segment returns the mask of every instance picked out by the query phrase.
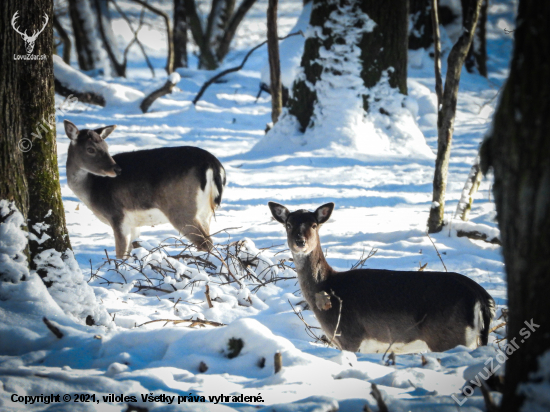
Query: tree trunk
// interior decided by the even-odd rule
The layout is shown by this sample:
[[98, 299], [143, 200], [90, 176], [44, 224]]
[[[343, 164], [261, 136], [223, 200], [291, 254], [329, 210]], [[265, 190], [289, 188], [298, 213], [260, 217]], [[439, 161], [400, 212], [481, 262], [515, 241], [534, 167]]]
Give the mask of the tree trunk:
[[174, 68], [188, 67], [187, 46], [188, 37], [187, 32], [188, 27], [187, 20], [187, 15], [184, 0], [174, 0], [173, 24], [174, 56]]
[[[487, 77], [487, 57], [486, 34], [487, 10], [488, 4], [488, 0], [484, 0], [482, 4], [473, 42], [465, 62], [466, 68], [469, 73], [474, 73], [476, 69], [480, 75]], [[473, 0], [462, 0], [463, 20], [465, 14], [472, 1]]]
[[[0, 31], [3, 35], [1, 41], [0, 53], [2, 64], [0, 64], [0, 122], [0, 177], [0, 199], [13, 200], [21, 213], [26, 217], [28, 212], [28, 195], [26, 178], [24, 173], [23, 150], [27, 150], [29, 141], [22, 141], [23, 135], [22, 125], [24, 116], [20, 108], [20, 101], [21, 97], [19, 81], [19, 74], [22, 66], [36, 63], [34, 61], [14, 60], [14, 55], [26, 54], [22, 38], [14, 32], [11, 26], [11, 20], [16, 11], [20, 11], [19, 21], [25, 17], [24, 25], [28, 23], [27, 13], [22, 12], [21, 0], [4, 0], [4, 11], [0, 20]], [[21, 27], [25, 27], [22, 23]]]
[[[408, 0], [394, 0], [391, 4], [391, 13], [388, 12], [388, 3], [378, 1], [361, 1], [361, 8], [376, 24], [372, 32], [365, 33], [359, 45], [361, 49], [361, 57], [364, 63], [361, 76], [367, 89], [374, 86], [381, 80], [382, 73], [392, 68], [389, 73], [389, 83], [391, 87], [399, 89], [400, 93], [407, 95], [407, 61], [408, 39], [408, 19], [409, 13]], [[364, 96], [364, 108], [368, 111], [368, 96]]]
[[101, 61], [105, 56], [103, 50], [100, 49], [100, 45], [98, 41], [99, 35], [97, 31], [97, 17], [88, 0], [69, 0], [69, 12], [72, 24], [79, 66], [81, 70], [88, 71], [101, 68], [106, 63]]
[[238, 27], [251, 7], [255, 4], [256, 0], [243, 0], [242, 2], [235, 12], [231, 17], [224, 32], [222, 37], [216, 50], [216, 57], [219, 62], [223, 61], [229, 50], [230, 45], [236, 33]]
[[470, 172], [466, 181], [454, 216], [457, 217], [464, 221], [469, 221], [469, 214], [471, 210], [474, 199], [474, 196], [477, 192], [481, 182], [482, 174], [479, 156], [477, 156], [473, 166], [471, 168]]
[[272, 112], [271, 116], [274, 124], [276, 123], [282, 111], [282, 89], [278, 40], [277, 27], [277, 12], [278, 0], [269, 0], [267, 14], [267, 28], [268, 54], [270, 66], [270, 88], [272, 100]]
[[99, 33], [104, 47], [109, 59], [113, 73], [120, 77], [126, 77], [126, 66], [123, 61], [123, 59], [117, 45], [115, 36], [112, 28], [110, 11], [108, 5], [108, 0], [93, 0], [93, 4], [97, 17]]
[[459, 84], [462, 67], [472, 41], [478, 18], [482, 0], [474, 0], [477, 2], [469, 8], [470, 12], [466, 17], [464, 24], [463, 32], [451, 50], [448, 57], [448, 65], [443, 96], [438, 114], [438, 148], [435, 166], [433, 189], [432, 204], [428, 221], [428, 233], [436, 233], [442, 230], [444, 223], [444, 209], [448, 170], [456, 109]]
[[54, 27], [62, 41], [63, 45], [63, 53], [62, 58], [66, 64], [70, 64], [72, 44], [71, 40], [69, 36], [59, 21], [55, 14], [53, 20]]
[[[388, 71], [390, 86], [396, 88], [403, 94], [407, 93], [406, 81], [407, 77], [408, 13], [408, 0], [400, 0], [392, 3], [392, 12], [388, 13], [387, 4], [383, 2], [370, 1], [314, 0], [309, 25], [321, 31], [321, 36], [311, 36], [306, 39], [301, 65], [303, 70], [303, 75], [294, 82], [292, 96], [288, 101], [289, 112], [297, 118], [302, 132], [309, 126], [317, 99], [316, 93], [310, 86], [316, 84], [324, 70], [319, 50], [323, 48], [329, 50], [333, 44], [345, 44], [346, 40], [344, 36], [334, 33], [330, 24], [326, 24], [330, 15], [341, 8], [346, 7], [357, 7], [362, 13], [366, 13], [375, 24], [372, 31], [365, 31], [357, 45], [361, 51], [362, 68], [360, 73], [366, 88], [374, 87], [381, 79], [384, 72]], [[363, 96], [363, 108], [368, 111], [368, 94]]]
[[206, 41], [200, 17], [197, 12], [196, 5], [194, 0], [183, 0], [188, 17], [189, 27], [196, 43], [199, 48], [199, 67], [209, 70], [213, 70], [217, 68], [219, 64], [213, 52]]
[[[519, 0], [514, 50], [509, 78], [501, 94], [501, 100], [494, 117], [492, 133], [482, 146], [482, 166], [485, 172], [491, 165], [495, 175], [494, 192], [503, 247], [503, 252], [507, 276], [509, 313], [508, 326], [508, 341], [515, 338], [520, 348], [508, 358], [506, 367], [504, 396], [501, 405], [501, 411], [518, 411], [522, 406], [525, 411], [547, 409], [547, 403], [538, 403], [531, 390], [518, 388], [520, 384], [530, 382], [544, 394], [543, 384], [548, 385], [548, 378], [529, 376], [539, 369], [538, 358], [550, 349], [550, 312], [547, 307], [550, 294], [550, 128], [550, 60], [548, 52], [550, 48], [550, 3], [530, 0]], [[525, 325], [532, 320], [539, 326], [533, 331]], [[525, 330], [532, 333], [526, 337]]]
[[[28, 184], [29, 197], [28, 224], [29, 231], [39, 239], [47, 239], [40, 243], [36, 241], [29, 242], [31, 270], [33, 269], [34, 258], [40, 251], [52, 248], [60, 252], [64, 252], [71, 247], [65, 223], [65, 216], [61, 196], [57, 158], [53, 64], [53, 22], [49, 22], [46, 28], [37, 39], [35, 45], [35, 54], [46, 55], [46, 60], [28, 61], [21, 62], [18, 72], [20, 85], [20, 101], [24, 112], [21, 121], [22, 136], [29, 136], [32, 140], [32, 148], [23, 155], [25, 172]], [[27, 22], [23, 21], [24, 27], [34, 28], [39, 22], [36, 16], [53, 16], [53, 4], [47, 0], [31, 2], [24, 8]], [[44, 223], [49, 226], [40, 228], [34, 225]]]
[[411, 21], [411, 29], [409, 35], [409, 39], [408, 48], [412, 50], [425, 49], [429, 47], [433, 44], [431, 10], [430, 0], [410, 0], [410, 11], [409, 13]]

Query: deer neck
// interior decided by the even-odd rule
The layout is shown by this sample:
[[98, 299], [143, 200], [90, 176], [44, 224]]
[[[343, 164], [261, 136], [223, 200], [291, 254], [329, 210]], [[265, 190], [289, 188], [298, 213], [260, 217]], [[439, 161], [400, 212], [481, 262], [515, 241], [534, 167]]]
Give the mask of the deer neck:
[[315, 293], [319, 292], [322, 288], [322, 283], [335, 272], [327, 262], [320, 246], [308, 254], [293, 254], [294, 262], [296, 267], [301, 288], [305, 298], [311, 305], [315, 300]]
[[92, 180], [92, 174], [81, 168], [75, 160], [74, 156], [71, 156], [71, 151], [72, 147], [69, 147], [69, 151], [66, 166], [67, 181], [70, 188], [80, 200], [84, 202], [88, 207], [90, 202], [90, 192]]

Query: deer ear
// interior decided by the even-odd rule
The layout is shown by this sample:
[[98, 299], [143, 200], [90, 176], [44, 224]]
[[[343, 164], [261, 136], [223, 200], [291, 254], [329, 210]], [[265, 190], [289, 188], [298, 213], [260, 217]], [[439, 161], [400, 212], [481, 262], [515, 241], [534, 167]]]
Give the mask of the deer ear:
[[78, 136], [79, 131], [76, 125], [71, 122], [68, 120], [64, 120], [64, 125], [65, 131], [70, 140], [76, 140]]
[[284, 206], [274, 202], [268, 202], [268, 205], [274, 218], [274, 219], [283, 224], [285, 224], [290, 213], [288, 209]]
[[93, 130], [103, 139], [105, 139], [115, 130], [117, 126], [115, 125], [109, 125], [111, 126], [107, 126]]
[[323, 224], [327, 221], [328, 221], [335, 206], [335, 204], [331, 202], [321, 206], [315, 211], [315, 214], [318, 224]]

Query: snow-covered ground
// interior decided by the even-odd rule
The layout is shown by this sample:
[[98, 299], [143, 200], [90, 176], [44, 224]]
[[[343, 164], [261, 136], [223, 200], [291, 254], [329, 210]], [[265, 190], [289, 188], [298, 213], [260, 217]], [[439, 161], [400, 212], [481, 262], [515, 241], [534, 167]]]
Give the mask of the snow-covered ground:
[[[213, 73], [195, 69], [196, 57], [190, 54], [190, 69], [180, 70], [181, 79], [174, 93], [155, 102], [147, 114], [142, 114], [133, 99], [142, 95], [128, 90], [146, 91], [164, 83], [166, 47], [161, 23], [143, 29], [140, 36], [155, 66], [157, 77], [153, 79], [136, 47], [131, 50], [127, 79], [106, 79], [112, 98], [106, 108], [81, 104], [62, 108], [63, 98], [56, 96], [60, 116], [57, 130], [61, 186], [69, 233], [77, 261], [98, 299], [113, 319], [109, 326], [87, 327], [62, 312], [37, 277], [19, 285], [0, 285], [0, 411], [24, 410], [126, 411], [129, 404], [152, 411], [225, 410], [330, 411], [362, 411], [366, 402], [377, 411], [370, 384], [377, 383], [391, 411], [426, 410], [456, 410], [455, 399], [467, 379], [473, 379], [489, 358], [497, 356], [499, 334], [491, 334], [489, 346], [471, 350], [460, 346], [447, 352], [397, 356], [395, 365], [388, 365], [381, 354], [350, 354], [326, 346], [310, 336], [296, 310], [310, 326], [318, 325], [311, 311], [305, 310], [285, 242], [284, 228], [272, 220], [266, 202], [275, 201], [293, 209], [311, 209], [330, 201], [337, 203], [331, 219], [321, 230], [321, 242], [331, 266], [344, 271], [374, 249], [378, 252], [364, 263], [369, 268], [409, 270], [444, 270], [437, 250], [447, 269], [465, 274], [486, 288], [498, 304], [497, 317], [506, 306], [506, 285], [500, 246], [456, 236], [459, 227], [497, 234], [494, 204], [490, 193], [491, 177], [484, 179], [472, 209], [470, 223], [453, 222], [442, 232], [427, 238], [426, 224], [430, 207], [434, 162], [429, 153], [411, 150], [409, 156], [393, 156], [382, 151], [373, 156], [339, 147], [337, 155], [305, 139], [286, 148], [280, 128], [273, 152], [266, 149], [264, 129], [270, 121], [270, 97], [264, 94], [256, 101], [262, 70], [268, 62], [265, 46], [253, 54], [244, 69], [211, 86], [195, 108], [191, 102], [201, 86]], [[133, 268], [106, 259], [114, 257], [114, 236], [68, 188], [65, 167], [69, 142], [61, 122], [65, 117], [84, 129], [116, 123], [118, 129], [107, 139], [112, 153], [158, 147], [193, 145], [209, 150], [223, 162], [229, 180], [211, 229], [221, 253], [235, 256], [227, 263], [233, 274], [244, 277], [239, 288], [216, 257], [209, 257], [210, 264], [195, 264], [196, 257], [183, 259], [167, 258], [185, 250], [173, 241], [177, 234], [169, 224], [143, 229]], [[488, 130], [500, 87], [506, 79], [513, 38], [503, 30], [513, 30], [516, 2], [497, 0], [490, 2], [488, 26], [489, 78], [462, 73], [447, 192], [446, 217], [451, 220], [483, 134]], [[423, 50], [409, 55], [409, 108], [433, 153], [436, 149], [436, 111], [432, 60]], [[267, 0], [258, 1], [240, 28], [224, 67], [237, 66], [249, 49], [265, 38]], [[289, 33], [302, 12], [301, 1], [280, 2], [279, 34]], [[122, 19], [115, 19], [114, 28], [122, 49], [132, 36]], [[24, 404], [25, 395], [61, 395], [60, 402]], [[478, 388], [462, 407], [473, 411], [485, 408]], [[57, 325], [65, 336], [57, 339], [41, 320], [44, 316]], [[226, 326], [196, 325], [165, 320], [197, 319]], [[274, 375], [274, 353], [282, 353], [283, 370]], [[118, 2], [137, 17], [140, 9], [135, 3]], [[213, 307], [209, 309], [204, 290], [208, 282]], [[238, 356], [230, 356], [239, 340], [244, 344]], [[237, 257], [251, 262], [247, 270], [241, 267]], [[80, 400], [89, 402], [73, 402], [77, 394], [91, 395]], [[148, 262], [162, 269], [139, 268]], [[63, 402], [63, 395], [70, 395], [71, 402]], [[171, 398], [146, 398], [150, 396], [175, 396]]]

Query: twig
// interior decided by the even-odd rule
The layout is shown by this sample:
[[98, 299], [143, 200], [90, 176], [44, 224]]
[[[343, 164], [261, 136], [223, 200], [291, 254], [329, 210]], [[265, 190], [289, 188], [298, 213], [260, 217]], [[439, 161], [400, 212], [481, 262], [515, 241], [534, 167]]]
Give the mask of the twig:
[[[342, 299], [335, 294], [331, 288], [330, 293], [330, 295], [337, 299], [339, 302], [339, 309], [337, 321], [332, 337], [330, 340], [330, 344], [334, 344], [334, 340], [337, 335], [337, 329], [338, 329], [341, 318], [342, 308]], [[339, 343], [337, 346], [340, 347]]]
[[201, 326], [207, 325], [217, 327], [226, 326], [225, 324], [213, 321], [202, 319], [194, 319], [191, 318], [187, 319], [175, 319], [177, 320], [171, 319], [159, 319], [148, 321], [137, 326], [140, 327], [152, 323], [157, 322], [161, 322], [177, 324], [187, 322], [192, 323], [188, 327], [192, 328], [197, 325], [203, 325]]
[[[219, 73], [210, 79], [205, 83], [203, 85], [197, 94], [193, 101], [194, 106], [199, 101], [206, 90], [209, 86], [222, 77], [230, 73], [238, 71], [242, 69], [246, 63], [251, 54], [256, 50], [262, 46], [267, 43], [267, 39], [250, 50], [245, 56], [243, 60], [240, 65], [235, 67], [224, 70]], [[277, 38], [279, 40], [283, 40], [289, 37], [294, 36], [299, 34], [303, 35], [302, 31], [298, 31], [300, 32], [291, 33], [286, 36]]]
[[358, 262], [353, 265], [350, 270], [359, 269], [357, 268], [362, 268], [365, 262], [372, 257], [378, 252], [378, 249], [374, 249], [374, 246], [365, 258], [364, 257], [364, 248], [362, 254], [362, 255]]
[[435, 244], [431, 238], [429, 234], [430, 233], [426, 233], [426, 234], [433, 246], [436, 251], [437, 254], [440, 260], [444, 267], [446, 272], [448, 272], [448, 271], [439, 252]]
[[213, 308], [214, 307], [212, 303], [212, 301], [210, 295], [210, 289], [208, 284], [206, 284], [205, 287], [205, 294], [209, 308]]
[[274, 371], [276, 375], [282, 368], [282, 355], [280, 352], [276, 352], [274, 356]]
[[43, 321], [50, 331], [59, 339], [63, 338], [64, 334], [61, 332], [59, 328], [54, 325], [45, 317], [43, 317]]
[[142, 8], [140, 15], [140, 19], [138, 27], [135, 31], [133, 28], [130, 20], [122, 9], [117, 4], [116, 0], [111, 0], [112, 4], [127, 23], [134, 36], [134, 38], [130, 44], [126, 48], [124, 54], [124, 65], [126, 68], [127, 60], [127, 54], [130, 47], [133, 43], [137, 43], [145, 59], [148, 66], [152, 73], [152, 77], [155, 77], [155, 73], [154, 68], [148, 56], [142, 43], [138, 38], [138, 34], [141, 29], [143, 22], [144, 12], [145, 8]]
[[438, 5], [438, 0], [431, 0], [431, 14], [433, 31], [434, 45], [434, 60], [435, 82], [436, 83], [435, 88], [437, 98], [438, 108], [437, 106], [438, 114], [441, 107], [443, 96], [443, 91], [441, 69], [441, 61], [440, 57], [441, 53], [440, 34], [439, 28]]
[[372, 383], [371, 386], [371, 394], [376, 401], [378, 406], [379, 412], [388, 412], [388, 409], [379, 390], [378, 389], [376, 384]]
[[481, 382], [480, 389], [482, 393], [487, 412], [497, 412], [499, 409], [488, 390], [487, 384], [482, 378]]

